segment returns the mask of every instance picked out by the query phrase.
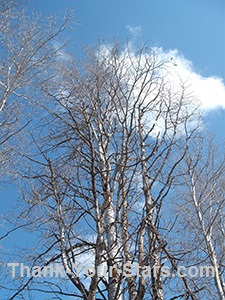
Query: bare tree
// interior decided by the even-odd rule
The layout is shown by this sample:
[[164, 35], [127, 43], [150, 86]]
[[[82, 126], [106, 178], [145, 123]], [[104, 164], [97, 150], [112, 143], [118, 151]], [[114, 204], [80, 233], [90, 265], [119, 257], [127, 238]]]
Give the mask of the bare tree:
[[216, 299], [225, 299], [224, 266], [224, 206], [225, 202], [224, 193], [225, 165], [224, 154], [220, 152], [213, 138], [209, 136], [208, 138], [199, 136], [192, 144], [185, 159], [185, 164], [186, 174], [184, 178], [185, 183], [179, 197], [182, 201], [176, 204], [180, 217], [180, 221], [177, 225], [182, 232], [187, 232], [192, 243], [187, 243], [183, 253], [186, 253], [183, 258], [189, 263], [186, 264], [196, 266], [204, 264], [212, 267], [214, 273], [213, 277], [206, 278], [204, 277], [199, 279], [199, 286], [205, 286], [207, 298]]
[[[0, 128], [1, 132], [0, 141], [1, 150], [0, 148], [1, 165], [3, 168], [12, 152], [12, 146], [6, 148], [6, 143], [14, 136], [26, 126], [33, 117], [32, 104], [35, 100], [35, 94], [41, 82], [54, 75], [49, 73], [49, 66], [59, 53], [61, 49], [64, 45], [56, 46], [56, 38], [65, 28], [69, 18], [65, 18], [61, 25], [56, 24], [56, 20], [52, 17], [47, 22], [40, 16], [29, 17], [25, 9], [20, 5], [16, 4], [16, 1], [10, 1], [0, 0], [0, 45], [1, 51], [0, 74]], [[1, 172], [5, 173], [5, 169]]]
[[[39, 15], [34, 14], [29, 16], [22, 1], [18, 2], [14, 1], [0, 0], [0, 53], [1, 57], [0, 64], [0, 173], [1, 183], [0, 190], [4, 188], [3, 183], [10, 181], [15, 178], [19, 169], [19, 156], [17, 155], [20, 150], [25, 148], [27, 138], [23, 129], [35, 118], [34, 114], [36, 113], [34, 104], [37, 100], [37, 93], [41, 83], [50, 77], [54, 76], [49, 67], [60, 55], [61, 51], [64, 46], [63, 42], [57, 44], [57, 39], [66, 27], [70, 17], [65, 15], [65, 18], [61, 23], [53, 17], [46, 19]], [[0, 236], [1, 241], [21, 227], [21, 223], [14, 226], [14, 217], [11, 218], [3, 214], [1, 209], [0, 216], [1, 231]], [[3, 250], [0, 257], [2, 261]], [[2, 250], [5, 245], [1, 245]]]
[[[152, 299], [156, 300], [171, 299], [200, 299], [208, 289], [195, 280], [186, 276], [165, 276], [165, 271], [178, 272], [179, 262], [186, 262], [187, 252], [175, 236], [177, 217], [173, 215], [175, 190], [181, 191], [188, 182], [186, 177], [191, 178], [197, 183], [193, 172], [198, 172], [198, 160], [190, 160], [190, 146], [199, 139], [197, 104], [185, 82], [170, 82], [167, 75], [174, 70], [170, 62], [159, 61], [156, 50], [144, 48], [135, 54], [127, 45], [121, 49], [116, 42], [110, 47], [100, 45], [97, 49], [89, 49], [86, 60], [81, 62], [70, 56], [58, 62], [54, 71], [57, 76], [50, 80], [41, 82], [43, 96], [45, 101], [42, 106], [46, 114], [40, 123], [39, 136], [31, 135], [38, 151], [32, 156], [24, 156], [30, 163], [29, 171], [24, 169], [24, 177], [29, 179], [29, 187], [24, 196], [24, 207], [21, 216], [26, 224], [29, 219], [31, 229], [40, 233], [40, 240], [36, 248], [37, 252], [29, 255], [31, 266], [39, 265], [43, 268], [54, 263], [62, 264], [65, 276], [63, 283], [41, 277], [35, 283], [35, 273], [28, 279], [20, 280], [18, 288], [11, 299], [32, 289], [57, 295], [86, 299]], [[208, 237], [209, 233], [200, 222], [199, 227], [205, 239], [206, 249], [213, 265], [217, 265]], [[221, 293], [223, 283], [220, 269], [214, 283]], [[221, 222], [215, 222], [223, 233], [221, 214], [218, 206], [213, 215]], [[106, 266], [108, 273], [99, 275], [98, 271], [101, 266]], [[207, 176], [207, 167], [200, 171]], [[192, 185], [191, 195], [194, 200], [194, 190]]]

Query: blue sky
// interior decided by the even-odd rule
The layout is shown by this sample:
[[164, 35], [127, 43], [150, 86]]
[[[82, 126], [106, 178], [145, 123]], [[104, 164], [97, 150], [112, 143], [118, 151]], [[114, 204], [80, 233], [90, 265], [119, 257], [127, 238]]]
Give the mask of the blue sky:
[[192, 61], [197, 70], [207, 75], [217, 75], [225, 77], [225, 70], [224, 66], [225, 54], [225, 2], [222, 0], [160, 0], [124, 0], [120, 1], [116, 0], [67, 0], [63, 1], [47, 0], [41, 0], [37, 1], [33, 1], [33, 10], [48, 14], [54, 12], [61, 13], [67, 8], [75, 8], [75, 22], [80, 22], [81, 24], [71, 38], [77, 43], [95, 43], [99, 34], [105, 38], [117, 37], [122, 40], [131, 37], [127, 29], [127, 25], [134, 26], [141, 26], [142, 34], [137, 40], [138, 43], [143, 43], [147, 41], [154, 45], [161, 46], [166, 49], [179, 49], [188, 59]]
[[[75, 53], [80, 53], [80, 46], [87, 44], [95, 45], [100, 35], [108, 42], [117, 37], [122, 43], [129, 38], [135, 46], [140, 47], [148, 40], [149, 46], [162, 48], [161, 52], [166, 57], [172, 54], [178, 62], [178, 72], [192, 78], [204, 104], [205, 127], [214, 131], [219, 142], [225, 138], [225, 0], [219, 0], [99, 0], [33, 0], [29, 5], [29, 9], [47, 15], [54, 13], [62, 17], [65, 9], [75, 9], [73, 22], [81, 25], [75, 25], [76, 31], [66, 31], [67, 37], [71, 43], [71, 48]], [[0, 193], [0, 198], [4, 199], [1, 210], [6, 212], [10, 205], [17, 201], [17, 196], [10, 186], [4, 192]], [[7, 243], [11, 244], [13, 236]]]
[[[73, 22], [80, 24], [75, 26], [76, 31], [66, 31], [67, 37], [70, 41], [71, 49], [76, 53], [80, 52], [80, 47], [85, 44], [95, 44], [98, 40], [100, 34], [108, 43], [117, 36], [121, 42], [130, 39], [137, 47], [141, 47], [147, 40], [151, 47], [162, 47], [162, 53], [165, 53], [165, 57], [172, 55], [177, 57], [178, 65], [178, 71], [189, 76], [196, 81], [197, 89], [200, 84], [204, 83], [202, 89], [204, 92], [202, 97], [206, 96], [211, 105], [210, 109], [207, 109], [205, 113], [205, 128], [214, 131], [219, 142], [222, 142], [225, 136], [225, 15], [225, 0], [119, 0], [34, 0], [30, 2], [28, 9], [46, 15], [54, 13], [62, 17], [66, 9], [70, 11], [75, 10]], [[0, 197], [5, 199], [1, 205], [1, 212], [6, 211], [17, 202], [17, 196], [12, 186], [0, 191]], [[216, 103], [216, 99], [219, 99], [220, 106], [211, 107]]]
[[205, 113], [205, 126], [215, 132], [220, 142], [225, 135], [225, 20], [225, 0], [124, 0], [120, 1], [116, 0], [67, 0], [63, 1], [47, 0], [32, 1], [31, 10], [45, 14], [56, 13], [59, 17], [66, 10], [75, 9], [73, 21], [79, 23], [74, 31], [66, 32], [71, 43], [74, 53], [79, 53], [80, 46], [84, 44], [96, 44], [100, 35], [109, 43], [115, 36], [122, 42], [129, 38], [137, 47], [141, 47], [147, 40], [151, 47], [162, 47], [162, 49], [167, 55], [172, 53], [180, 63], [181, 69], [177, 70], [183, 74], [188, 63], [188, 76], [195, 81], [195, 86], [197, 90], [201, 90], [201, 98], [208, 97], [202, 101], [207, 101]]

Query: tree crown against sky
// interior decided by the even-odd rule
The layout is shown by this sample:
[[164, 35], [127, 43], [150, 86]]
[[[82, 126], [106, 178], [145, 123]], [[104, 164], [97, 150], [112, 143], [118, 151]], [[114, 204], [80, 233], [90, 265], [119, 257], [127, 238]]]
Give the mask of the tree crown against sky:
[[[224, 159], [217, 154], [213, 139], [207, 141], [202, 132], [203, 124], [200, 114], [199, 105], [189, 81], [180, 77], [173, 59], [162, 57], [160, 49], [144, 47], [137, 52], [131, 43], [123, 45], [115, 41], [110, 45], [101, 43], [95, 48], [89, 47], [83, 59], [79, 60], [64, 49], [55, 54], [54, 60], [47, 53], [44, 76], [34, 68], [29, 78], [34, 74], [39, 79], [35, 82], [38, 92], [27, 103], [35, 107], [39, 114], [20, 132], [27, 137], [26, 151], [16, 155], [23, 163], [17, 170], [23, 181], [20, 191], [22, 195], [21, 213], [16, 220], [9, 221], [34, 232], [37, 240], [35, 251], [23, 251], [19, 261], [26, 260], [32, 266], [48, 266], [52, 263], [61, 263], [66, 275], [64, 279], [28, 278], [11, 278], [5, 287], [9, 289], [11, 299], [37, 291], [53, 296], [92, 299], [181, 299], [224, 298], [224, 288], [223, 270], [224, 264], [223, 250], [224, 228], [224, 196], [222, 189], [224, 182]], [[128, 277], [113, 271], [112, 276], [99, 277], [77, 276], [75, 265], [91, 262], [95, 268], [102, 264], [108, 267], [121, 268], [127, 261], [139, 266], [141, 271], [145, 266], [157, 267], [155, 273], [150, 272], [148, 277], [135, 275]], [[217, 275], [213, 278], [170, 277], [164, 278], [162, 270], [163, 264], [176, 273], [180, 264], [201, 266], [203, 262], [214, 267]], [[54, 49], [53, 44], [47, 42], [48, 50]], [[27, 80], [20, 76], [22, 84]]]

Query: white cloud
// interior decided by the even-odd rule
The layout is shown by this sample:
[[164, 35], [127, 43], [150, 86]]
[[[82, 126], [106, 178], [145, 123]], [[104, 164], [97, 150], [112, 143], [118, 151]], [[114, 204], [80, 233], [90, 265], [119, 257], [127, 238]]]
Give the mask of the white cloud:
[[[201, 105], [202, 112], [206, 113], [210, 110], [222, 107], [221, 108], [225, 109], [225, 84], [222, 78], [215, 76], [206, 77], [202, 75], [195, 70], [192, 62], [186, 58], [176, 49], [165, 51], [161, 48], [152, 48], [158, 62], [165, 62], [166, 68], [161, 68], [162, 75], [166, 75], [168, 82], [170, 82], [172, 86], [174, 91], [179, 90], [180, 85], [181, 81], [185, 83], [189, 88], [189, 93], [191, 90], [195, 97]], [[132, 71], [130, 60], [132, 53], [132, 60], [138, 64], [140, 61], [140, 57], [135, 54], [132, 50], [132, 43], [129, 43], [130, 51], [129, 49], [130, 54], [127, 57], [127, 62], [123, 66], [129, 68], [129, 72], [126, 70], [124, 70], [124, 74], [132, 81]], [[141, 59], [144, 65], [147, 59], [152, 60], [152, 55], [144, 52], [141, 54], [142, 58]], [[131, 33], [136, 34], [141, 31], [141, 27], [133, 27], [129, 25], [127, 27]], [[110, 47], [104, 47], [101, 50], [105, 50], [104, 56], [110, 53]], [[122, 53], [120, 58], [121, 60], [126, 59], [126, 50]]]
[[162, 60], [165, 60], [169, 62], [173, 68], [171, 68], [171, 72], [168, 77], [172, 80], [175, 84], [177, 80], [176, 77], [181, 77], [182, 81], [186, 82], [190, 84], [190, 88], [196, 96], [201, 104], [201, 108], [204, 114], [210, 110], [215, 109], [220, 107], [225, 109], [225, 85], [222, 79], [216, 76], [205, 77], [195, 71], [192, 62], [187, 59], [176, 50], [163, 51], [160, 47], [159, 54]]
[[[198, 126], [203, 126], [198, 117], [199, 113], [206, 114], [213, 109], [221, 107], [225, 109], [225, 86], [222, 79], [216, 76], [204, 77], [195, 70], [192, 62], [186, 58], [176, 49], [165, 51], [161, 48], [153, 48], [152, 51], [145, 51], [135, 52], [132, 42], [127, 45], [117, 58], [117, 63], [115, 61], [111, 55], [111, 45], [102, 47], [102, 59], [108, 64], [112, 66], [118, 63], [121, 73], [121, 77], [125, 84], [127, 91], [131, 90], [129, 105], [132, 110], [135, 101], [139, 98], [138, 102], [149, 111], [145, 115], [145, 129], [155, 128], [151, 132], [152, 136], [162, 135], [164, 132], [173, 134], [174, 130], [174, 124], [178, 124], [177, 133], [182, 135], [185, 131], [185, 122], [187, 122], [189, 130]], [[159, 90], [160, 94], [156, 97]]]
[[142, 32], [141, 26], [135, 26], [127, 25], [126, 27], [129, 32], [132, 36], [134, 38], [139, 37], [137, 36], [141, 36]]
[[208, 110], [216, 108], [221, 107], [225, 109], [225, 87], [222, 79], [220, 78], [214, 77], [210, 77], [206, 78], [199, 75], [196, 75], [193, 82], [193, 86], [202, 104], [202, 106], [204, 110]]

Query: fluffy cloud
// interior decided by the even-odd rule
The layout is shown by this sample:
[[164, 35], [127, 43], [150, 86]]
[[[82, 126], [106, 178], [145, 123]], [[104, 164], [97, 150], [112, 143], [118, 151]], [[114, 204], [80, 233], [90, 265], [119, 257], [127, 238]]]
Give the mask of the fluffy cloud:
[[168, 61], [168, 64], [171, 64], [171, 71], [168, 75], [169, 78], [175, 85], [178, 77], [182, 79], [182, 81], [186, 82], [190, 84], [190, 88], [196, 96], [196, 97], [200, 102], [203, 113], [206, 113], [210, 110], [215, 109], [220, 107], [225, 109], [225, 85], [222, 79], [216, 76], [205, 77], [195, 71], [192, 62], [187, 59], [176, 50], [163, 51], [161, 47], [158, 51], [160, 59], [164, 61]]
[[[146, 114], [145, 127], [148, 130], [154, 127], [151, 133], [154, 137], [164, 132], [173, 133], [173, 124], [179, 124], [178, 131], [181, 135], [185, 130], [183, 121], [187, 116], [191, 116], [188, 120], [188, 125], [190, 129], [199, 125], [198, 113], [205, 114], [213, 109], [221, 107], [225, 109], [225, 86], [221, 78], [215, 76], [205, 77], [195, 71], [193, 64], [187, 59], [176, 49], [165, 51], [161, 48], [154, 48], [149, 51], [136, 52], [132, 42], [123, 49], [117, 59], [118, 66], [121, 70], [121, 74], [127, 89], [131, 88], [132, 92], [129, 105], [133, 106], [133, 101], [137, 99], [146, 107], [148, 107], [148, 114]], [[105, 63], [113, 66], [116, 61], [112, 60], [111, 51], [111, 45], [101, 47], [102, 59], [104, 59]], [[156, 100], [154, 100], [159, 90], [163, 88]], [[166, 116], [168, 107], [172, 107], [169, 111], [170, 116]], [[133, 27], [129, 29], [135, 33], [138, 30]], [[150, 65], [154, 66], [152, 70], [147, 71]], [[150, 84], [143, 84], [143, 80]], [[179, 108], [182, 101], [182, 109]], [[161, 111], [160, 115], [157, 114]]]

